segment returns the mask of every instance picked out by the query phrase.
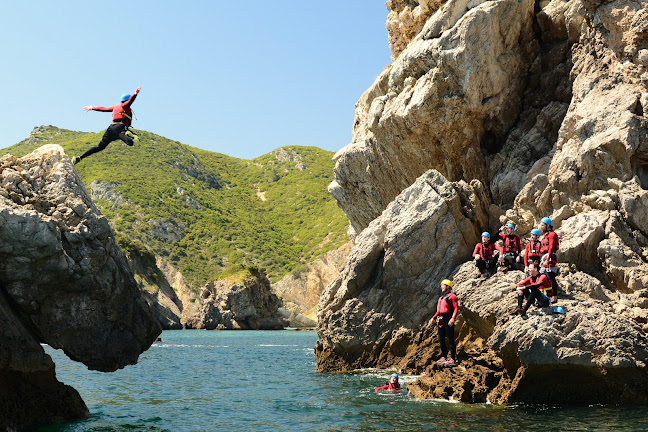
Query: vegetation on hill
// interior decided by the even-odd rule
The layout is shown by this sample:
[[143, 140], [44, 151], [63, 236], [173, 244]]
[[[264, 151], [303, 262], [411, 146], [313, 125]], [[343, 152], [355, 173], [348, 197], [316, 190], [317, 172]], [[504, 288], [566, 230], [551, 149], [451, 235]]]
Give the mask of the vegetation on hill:
[[[102, 152], [83, 160], [75, 167], [96, 204], [119, 235], [118, 240], [123, 248], [128, 251], [141, 244], [168, 260], [182, 273], [191, 288], [195, 289], [207, 282], [227, 276], [249, 267], [265, 269], [272, 280], [276, 280], [325, 253], [338, 247], [346, 241], [347, 218], [327, 192], [327, 186], [333, 179], [332, 153], [318, 148], [297, 146], [285, 147], [252, 160], [244, 160], [191, 147], [145, 131], [138, 131], [140, 142], [131, 148], [118, 141], [111, 144]], [[99, 142], [102, 134], [69, 131], [49, 126], [36, 128], [27, 139], [2, 151], [20, 157], [45, 144], [60, 144], [71, 158]]]

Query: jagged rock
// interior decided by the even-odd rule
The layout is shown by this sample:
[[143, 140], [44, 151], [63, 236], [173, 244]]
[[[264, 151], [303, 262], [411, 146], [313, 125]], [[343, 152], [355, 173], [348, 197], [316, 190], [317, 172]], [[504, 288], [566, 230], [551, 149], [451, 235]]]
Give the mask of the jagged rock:
[[270, 283], [265, 274], [261, 273], [255, 273], [240, 280], [226, 280], [210, 282], [202, 289], [200, 297], [200, 309], [197, 316], [187, 318], [186, 327], [191, 328], [206, 329], [210, 330], [217, 329], [250, 329], [259, 330], [282, 329], [287, 325], [281, 317], [278, 310], [282, 303], [278, 297], [270, 291]]
[[434, 170], [429, 170], [407, 189], [375, 220], [357, 238], [349, 259], [338, 278], [328, 286], [321, 299], [318, 314], [317, 370], [346, 370], [387, 364], [395, 358], [402, 357], [421, 326], [429, 317], [438, 297], [438, 285], [472, 250], [487, 219], [486, 196], [480, 183], [474, 180], [471, 185], [462, 182], [450, 183]]
[[397, 195], [430, 168], [435, 169], [451, 181], [476, 179], [488, 185], [488, 168], [482, 148], [505, 136], [514, 123], [521, 109], [521, 98], [529, 65], [536, 51], [532, 27], [534, 2], [530, 0], [475, 2], [452, 0], [428, 19], [424, 27], [388, 69], [379, 76], [373, 86], [363, 94], [357, 105], [352, 142], [336, 154], [335, 180], [328, 189], [349, 218], [352, 229], [358, 233], [380, 214]]
[[[316, 350], [318, 370], [344, 370], [359, 367], [395, 367], [430, 375], [411, 387], [414, 394], [478, 401], [486, 398], [493, 402], [645, 403], [648, 306], [647, 296], [648, 272], [648, 99], [645, 51], [648, 47], [648, 10], [643, 2], [627, 0], [555, 0], [537, 3], [518, 1], [449, 1], [427, 19], [421, 30], [357, 103], [353, 142], [336, 155], [336, 180], [329, 189], [350, 219], [352, 228], [369, 248], [361, 256], [357, 245], [342, 273], [343, 277], [329, 286], [320, 304], [320, 335]], [[435, 168], [453, 182], [483, 183], [486, 197], [479, 205], [489, 209], [486, 218], [472, 221], [475, 227], [492, 230], [508, 219], [514, 222], [522, 238], [545, 216], [551, 217], [560, 236], [559, 265], [560, 304], [567, 310], [567, 316], [547, 314], [548, 310], [532, 310], [527, 320], [508, 314], [516, 302], [512, 286], [524, 276], [519, 272], [499, 274], [481, 283], [472, 262], [456, 268], [439, 269], [436, 262], [418, 261], [420, 237], [433, 244], [446, 235], [430, 228], [412, 237], [406, 230], [397, 235], [401, 246], [390, 260], [410, 264], [400, 272], [390, 270], [389, 277], [406, 283], [386, 284], [387, 268], [376, 267], [390, 209], [407, 195], [414, 178], [428, 168]], [[467, 360], [452, 372], [432, 366], [430, 350], [437, 349], [432, 336], [412, 324], [412, 318], [394, 310], [395, 298], [407, 297], [410, 314], [421, 323], [424, 308], [431, 316], [435, 295], [419, 282], [433, 286], [452, 273], [463, 314], [456, 325], [461, 328], [460, 355]], [[470, 251], [449, 251], [448, 259], [470, 261]], [[416, 2], [395, 2], [397, 10], [416, 7]], [[506, 91], [493, 91], [501, 79], [506, 81]], [[503, 31], [495, 32], [495, 20]], [[425, 219], [415, 219], [424, 227]]]
[[160, 332], [160, 328], [140, 295], [123, 253], [118, 248], [108, 223], [92, 202], [62, 148], [57, 145], [46, 145], [19, 160], [8, 154], [0, 159], [0, 300], [0, 316], [5, 330], [0, 343], [7, 348], [0, 362], [0, 379], [5, 385], [0, 386], [0, 400], [10, 400], [21, 409], [0, 412], [0, 425], [19, 425], [66, 420], [85, 416], [87, 410], [76, 392], [56, 381], [53, 364], [38, 343], [44, 343], [63, 350], [69, 357], [97, 370], [112, 371], [137, 362], [138, 355], [148, 348]]
[[307, 316], [318, 304], [320, 296], [328, 284], [337, 276], [351, 249], [353, 243], [349, 242], [338, 249], [329, 252], [322, 257], [309, 264], [302, 270], [297, 273], [292, 273], [272, 285], [272, 289], [284, 302], [285, 316], [289, 321], [290, 327], [315, 327], [317, 322]]

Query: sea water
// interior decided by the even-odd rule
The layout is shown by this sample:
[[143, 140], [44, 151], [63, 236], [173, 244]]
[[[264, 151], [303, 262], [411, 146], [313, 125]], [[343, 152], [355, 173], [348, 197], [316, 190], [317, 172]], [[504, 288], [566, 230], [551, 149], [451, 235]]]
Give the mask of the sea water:
[[[163, 331], [162, 339], [141, 355], [138, 364], [112, 373], [89, 371], [81, 364], [68, 360], [62, 352], [46, 348], [56, 363], [58, 379], [78, 390], [90, 410], [90, 417], [78, 422], [41, 427], [38, 431], [90, 432], [153, 431], [185, 432], [194, 431], [481, 431], [648, 431], [648, 408], [603, 406], [566, 407], [469, 405], [444, 401], [416, 400], [405, 391], [395, 394], [374, 392], [374, 387], [384, 385], [391, 373], [387, 371], [364, 371], [360, 373], [316, 373], [313, 347], [318, 336], [312, 331], [195, 331]], [[416, 376], [401, 376], [401, 383], [413, 382]]]

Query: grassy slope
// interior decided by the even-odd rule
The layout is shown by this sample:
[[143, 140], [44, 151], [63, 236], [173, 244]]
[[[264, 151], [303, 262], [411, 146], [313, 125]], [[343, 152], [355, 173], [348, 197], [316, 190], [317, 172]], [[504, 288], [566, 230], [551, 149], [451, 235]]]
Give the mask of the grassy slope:
[[[283, 148], [287, 153], [298, 156], [299, 162], [278, 160], [274, 152], [249, 161], [190, 147], [148, 132], [138, 131], [142, 142], [131, 148], [120, 142], [111, 143], [106, 150], [88, 158], [77, 165], [77, 170], [88, 190], [96, 190], [97, 182], [113, 194], [92, 193], [96, 203], [107, 217], [123, 243], [130, 239], [129, 249], [140, 242], [156, 253], [168, 259], [182, 272], [191, 288], [195, 289], [209, 280], [221, 278], [250, 266], [266, 269], [271, 279], [275, 280], [346, 242], [347, 219], [326, 191], [333, 175], [332, 153], [313, 147], [292, 146]], [[20, 157], [44, 144], [53, 143], [60, 144], [70, 156], [79, 154], [99, 141], [102, 134], [67, 131], [49, 126], [37, 130], [27, 139], [2, 151]], [[264, 192], [266, 201], [258, 197], [257, 191]]]

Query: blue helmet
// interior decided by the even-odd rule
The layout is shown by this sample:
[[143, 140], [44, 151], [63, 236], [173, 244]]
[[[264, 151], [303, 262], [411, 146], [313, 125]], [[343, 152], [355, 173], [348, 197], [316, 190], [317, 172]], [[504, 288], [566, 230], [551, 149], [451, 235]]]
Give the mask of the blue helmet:
[[541, 233], [539, 229], [532, 229], [530, 233], [534, 235], [539, 235], [537, 236], [541, 235]]
[[124, 102], [130, 99], [131, 95], [126, 93], [121, 96], [121, 102]]
[[559, 306], [555, 306], [553, 309], [553, 313], [556, 314], [565, 314], [563, 307]]
[[490, 239], [491, 236], [490, 235], [488, 232], [484, 232], [481, 235], [482, 237], [486, 237]]
[[548, 217], [543, 217], [540, 222], [550, 226], [553, 227], [553, 223], [551, 219]]
[[390, 376], [393, 377], [395, 377], [397, 380], [399, 378], [398, 374], [394, 373]]
[[515, 226], [511, 223], [507, 223], [505, 226], [513, 230], [515, 229]]

